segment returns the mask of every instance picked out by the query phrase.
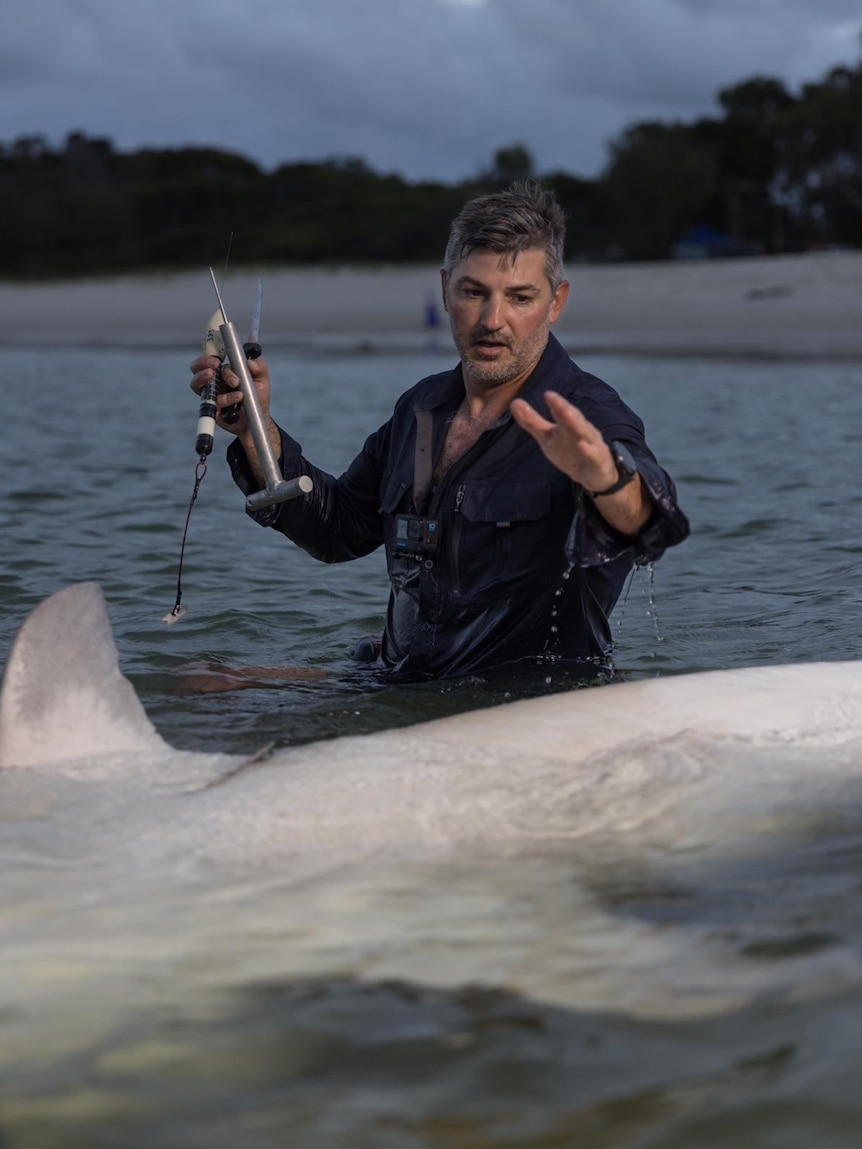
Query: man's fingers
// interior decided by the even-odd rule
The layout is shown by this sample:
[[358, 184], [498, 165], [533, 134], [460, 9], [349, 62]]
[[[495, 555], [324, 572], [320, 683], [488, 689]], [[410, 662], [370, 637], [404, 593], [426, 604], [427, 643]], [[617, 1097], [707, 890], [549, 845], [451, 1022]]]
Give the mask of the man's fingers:
[[190, 384], [191, 389], [198, 395], [205, 385], [213, 380], [213, 372], [209, 369], [205, 369], [197, 372], [193, 377]]
[[523, 399], [514, 400], [511, 407], [512, 414], [523, 428], [535, 436], [545, 436], [554, 431], [573, 436], [578, 440], [601, 442], [601, 436], [580, 411], [556, 392], [549, 391], [545, 395], [552, 421], [545, 419]]
[[522, 428], [533, 436], [549, 460], [563, 472], [589, 489], [598, 489], [610, 485], [611, 479], [603, 483], [610, 451], [601, 434], [579, 409], [556, 392], [546, 392], [545, 398], [552, 421], [545, 419], [522, 399], [514, 400], [511, 406], [512, 415]]
[[534, 408], [523, 399], [516, 399], [512, 403], [510, 408], [513, 416], [520, 426], [529, 433], [535, 435], [541, 435], [553, 430], [554, 424], [549, 422], [536, 412]]
[[547, 392], [545, 398], [554, 420], [580, 437], [591, 438], [590, 432], [595, 432], [595, 437], [602, 437], [580, 410], [556, 392]]

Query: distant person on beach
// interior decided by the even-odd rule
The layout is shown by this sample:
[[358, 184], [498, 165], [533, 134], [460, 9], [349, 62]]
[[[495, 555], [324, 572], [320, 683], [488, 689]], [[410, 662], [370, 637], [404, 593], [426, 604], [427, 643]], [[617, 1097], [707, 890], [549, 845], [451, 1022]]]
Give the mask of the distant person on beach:
[[[688, 522], [677, 503], [675, 486], [647, 446], [642, 422], [608, 384], [578, 368], [551, 332], [566, 303], [570, 287], [563, 274], [564, 215], [553, 194], [531, 180], [468, 202], [452, 223], [442, 273], [442, 299], [460, 361], [454, 368], [425, 378], [400, 397], [389, 420], [373, 433], [340, 479], [319, 470], [303, 455], [300, 445], [270, 418], [270, 371], [262, 358], [249, 362], [276, 457], [286, 480], [306, 473], [313, 481], [313, 493], [251, 514], [260, 524], [276, 529], [322, 562], [342, 562], [385, 547], [391, 588], [383, 637], [360, 643], [356, 654], [401, 678], [435, 678], [465, 675], [497, 668], [556, 665], [582, 676], [612, 669], [612, 644], [609, 617], [633, 565], [651, 563], [688, 535]], [[227, 455], [234, 479], [246, 495], [265, 485], [247, 420], [241, 414]], [[203, 356], [192, 364], [194, 390], [199, 392], [220, 364]], [[238, 389], [219, 395], [220, 410], [242, 401]], [[223, 382], [238, 387], [237, 376], [224, 367]]]
[[424, 310], [424, 321], [426, 330], [432, 333], [436, 332], [440, 325], [440, 319], [437, 300], [431, 292], [428, 292], [425, 297]]
[[430, 291], [426, 293], [424, 305], [424, 324], [428, 338], [426, 346], [430, 350], [436, 350], [438, 346], [437, 341], [437, 334], [441, 324], [440, 316], [436, 297]]

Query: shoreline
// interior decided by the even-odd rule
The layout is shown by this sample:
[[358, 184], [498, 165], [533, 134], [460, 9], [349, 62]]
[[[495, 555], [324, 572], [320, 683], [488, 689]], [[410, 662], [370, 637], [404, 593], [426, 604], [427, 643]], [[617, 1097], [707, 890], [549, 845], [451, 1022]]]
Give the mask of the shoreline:
[[[572, 265], [566, 269], [571, 286], [569, 302], [554, 332], [570, 353], [667, 356], [862, 359], [862, 251], [642, 264]], [[327, 354], [453, 352], [446, 317], [439, 303], [439, 269], [432, 265], [367, 268], [265, 268], [261, 341], [265, 348]], [[41, 282], [0, 282], [0, 346], [39, 348], [196, 349], [216, 304], [207, 268], [197, 272], [127, 274], [94, 279]], [[231, 319], [244, 337], [254, 300], [258, 272], [246, 268], [229, 275], [223, 295]], [[439, 326], [426, 326], [427, 299], [435, 300]]]

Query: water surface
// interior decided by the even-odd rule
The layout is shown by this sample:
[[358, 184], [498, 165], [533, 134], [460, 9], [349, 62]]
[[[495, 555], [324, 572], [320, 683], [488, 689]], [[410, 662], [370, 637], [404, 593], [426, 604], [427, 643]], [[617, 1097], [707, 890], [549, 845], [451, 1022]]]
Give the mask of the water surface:
[[[356, 869], [297, 885], [283, 863], [238, 878], [187, 876], [178, 859], [173, 882], [99, 867], [88, 855], [113, 810], [100, 792], [17, 776], [3, 779], [2, 861], [6, 1051], [0, 1058], [0, 1126], [11, 1149], [41, 1145], [532, 1146], [857, 1146], [862, 1042], [859, 744], [819, 748], [697, 745], [639, 749], [641, 767], [668, 785], [688, 770], [762, 779], [786, 775], [790, 789], [818, 771], [841, 782], [775, 841], [741, 809], [724, 815], [737, 837], [727, 851], [595, 833], [575, 848], [544, 840], [507, 858], [479, 853]], [[179, 544], [194, 480], [197, 406], [182, 353], [73, 350], [5, 353], [4, 393], [15, 418], [3, 441], [0, 652], [38, 601], [73, 581], [98, 580], [106, 594], [122, 663], [162, 735], [176, 747], [241, 752], [387, 728], [517, 695], [519, 683], [477, 680], [412, 687], [384, 687], [358, 672], [349, 655], [356, 638], [380, 630], [387, 591], [382, 555], [328, 568], [246, 519], [218, 444], [191, 520], [182, 595], [189, 613], [173, 628], [161, 621], [175, 600]], [[862, 409], [862, 364], [582, 357], [581, 365], [609, 380], [645, 419], [651, 446], [676, 479], [693, 537], [633, 579], [614, 617], [618, 672], [632, 678], [778, 663], [858, 658], [860, 517], [853, 467]], [[272, 355], [277, 414], [317, 464], [339, 473], [407, 386], [450, 361], [431, 352], [412, 356]], [[179, 692], [177, 672], [190, 663], [325, 667], [324, 679], [202, 697]]]
[[[382, 554], [335, 566], [322, 565], [247, 518], [223, 460], [226, 436], [220, 434], [191, 519], [183, 581], [184, 619], [170, 630], [160, 621], [174, 603], [182, 529], [194, 482], [196, 407], [182, 353], [72, 350], [68, 352], [6, 352], [5, 384], [11, 407], [21, 413], [3, 447], [7, 492], [1, 513], [5, 556], [0, 573], [0, 644], [4, 648], [28, 612], [45, 596], [74, 581], [96, 579], [106, 593], [123, 663], [164, 735], [178, 745], [208, 749], [214, 739], [228, 748], [371, 729], [505, 696], [509, 688], [473, 682], [425, 688], [373, 690], [349, 659], [356, 638], [381, 630], [387, 590]], [[629, 677], [770, 663], [855, 658], [859, 652], [858, 579], [861, 548], [852, 471], [855, 429], [862, 414], [862, 366], [851, 364], [587, 358], [581, 364], [608, 379], [645, 419], [652, 448], [677, 480], [681, 503], [692, 521], [692, 538], [649, 571], [636, 573], [614, 616], [618, 670]], [[447, 366], [450, 358], [441, 353], [410, 356], [272, 356], [278, 391], [273, 409], [316, 464], [340, 474], [368, 434], [386, 418], [397, 395], [420, 376]], [[325, 681], [209, 699], [173, 698], [171, 673], [190, 662], [240, 666], [320, 666], [333, 672]]]

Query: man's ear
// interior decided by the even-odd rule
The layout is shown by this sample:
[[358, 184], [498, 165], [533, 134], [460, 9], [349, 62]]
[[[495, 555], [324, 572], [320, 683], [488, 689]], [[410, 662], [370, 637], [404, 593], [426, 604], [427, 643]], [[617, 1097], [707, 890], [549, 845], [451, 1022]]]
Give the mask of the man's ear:
[[563, 280], [558, 286], [552, 300], [550, 320], [552, 324], [557, 321], [565, 306], [568, 299], [570, 288], [569, 281]]

